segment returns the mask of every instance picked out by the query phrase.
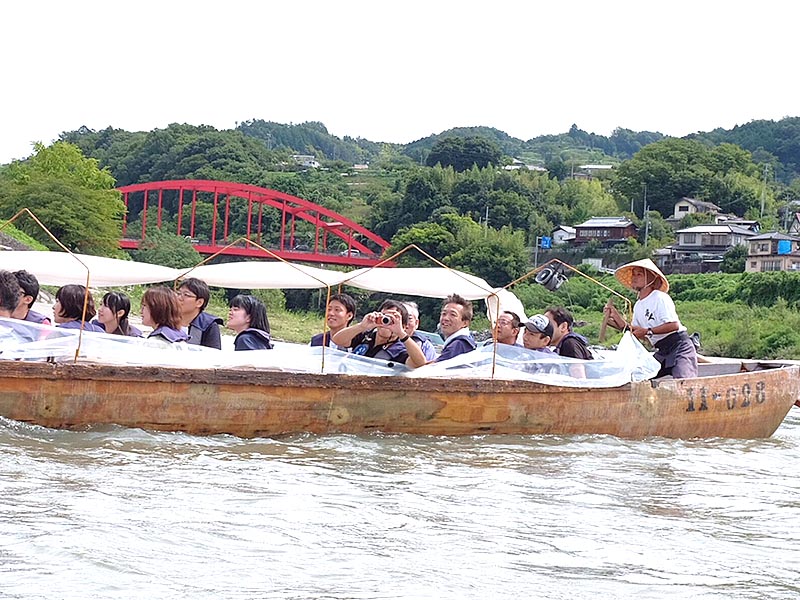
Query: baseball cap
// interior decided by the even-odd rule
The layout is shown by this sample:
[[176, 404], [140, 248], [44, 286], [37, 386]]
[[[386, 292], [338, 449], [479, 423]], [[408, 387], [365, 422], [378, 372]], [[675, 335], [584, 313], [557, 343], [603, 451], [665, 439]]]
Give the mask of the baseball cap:
[[528, 330], [534, 333], [539, 333], [552, 338], [553, 334], [553, 327], [549, 319], [545, 315], [537, 314], [529, 318], [525, 325]]

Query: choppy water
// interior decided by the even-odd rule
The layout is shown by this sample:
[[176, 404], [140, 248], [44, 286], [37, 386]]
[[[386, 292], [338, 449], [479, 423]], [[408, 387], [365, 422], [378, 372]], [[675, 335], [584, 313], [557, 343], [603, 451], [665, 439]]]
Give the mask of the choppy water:
[[627, 441], [605, 436], [432, 438], [412, 436], [299, 436], [282, 439], [243, 440], [225, 436], [207, 438], [115, 428], [82, 432], [52, 431], [0, 419], [0, 598], [196, 598], [386, 599], [399, 598], [498, 599], [513, 598], [582, 599], [608, 598], [797, 599], [800, 595], [800, 409], [795, 409], [770, 440]]

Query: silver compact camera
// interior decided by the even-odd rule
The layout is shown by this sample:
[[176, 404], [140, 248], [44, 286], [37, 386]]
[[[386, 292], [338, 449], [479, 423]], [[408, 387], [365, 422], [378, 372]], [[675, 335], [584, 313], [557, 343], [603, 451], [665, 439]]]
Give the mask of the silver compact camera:
[[386, 315], [382, 315], [380, 318], [380, 322], [384, 325], [389, 325], [392, 323], [392, 319], [390, 316]]

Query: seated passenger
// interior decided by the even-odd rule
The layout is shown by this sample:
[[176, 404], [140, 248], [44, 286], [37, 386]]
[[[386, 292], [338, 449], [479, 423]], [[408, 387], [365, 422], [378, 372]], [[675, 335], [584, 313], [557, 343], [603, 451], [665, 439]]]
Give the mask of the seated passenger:
[[529, 318], [525, 325], [523, 336], [523, 344], [526, 349], [534, 350], [548, 354], [554, 354], [553, 350], [549, 348], [554, 329], [552, 324], [547, 316], [540, 314], [536, 314]]
[[331, 295], [327, 308], [326, 324], [329, 330], [327, 333], [320, 333], [313, 336], [310, 342], [311, 346], [323, 346], [334, 348], [343, 351], [350, 351], [347, 347], [339, 346], [332, 341], [333, 336], [346, 327], [350, 325], [355, 315], [356, 307], [356, 303], [354, 299], [347, 294], [342, 293]]
[[0, 270], [0, 317], [13, 318], [13, 314], [20, 304], [21, 304], [25, 294], [14, 274], [6, 270]]
[[562, 356], [571, 357], [586, 360], [592, 360], [593, 356], [588, 347], [588, 340], [584, 337], [572, 331], [574, 320], [572, 315], [565, 307], [551, 307], [546, 310], [546, 315], [551, 321], [553, 325], [553, 331], [552, 342], [555, 346], [555, 352]]
[[445, 340], [444, 346], [441, 353], [436, 362], [440, 362], [471, 351], [475, 350], [477, 345], [469, 329], [473, 314], [472, 303], [457, 294], [453, 294], [444, 300], [443, 306], [440, 315], [439, 327]]
[[521, 321], [519, 316], [515, 313], [511, 311], [504, 311], [497, 317], [495, 327], [492, 332], [493, 339], [486, 342], [484, 345], [488, 345], [494, 342], [515, 346], [521, 345], [518, 341], [519, 333], [521, 326]]
[[171, 343], [188, 341], [189, 336], [180, 329], [181, 317], [181, 311], [177, 295], [173, 290], [163, 286], [155, 286], [147, 289], [143, 295], [141, 303], [141, 312], [143, 324], [154, 329], [147, 337]]
[[406, 333], [411, 336], [414, 341], [419, 345], [427, 362], [433, 362], [436, 358], [436, 351], [432, 342], [427, 338], [417, 333], [417, 329], [419, 325], [419, 309], [416, 302], [404, 302], [408, 313], [408, 324], [405, 329]]
[[83, 330], [89, 332], [96, 332], [105, 333], [104, 328], [89, 321], [96, 316], [94, 303], [91, 293], [87, 293], [86, 287], [82, 285], [68, 284], [58, 289], [55, 296], [56, 300], [53, 309], [55, 322], [62, 328]]
[[177, 292], [181, 315], [181, 326], [188, 335], [188, 343], [214, 348], [221, 349], [221, 335], [219, 326], [224, 322], [221, 318], [204, 312], [210, 299], [210, 291], [208, 285], [202, 280], [195, 278], [188, 278], [181, 281]]
[[129, 315], [131, 307], [130, 300], [126, 294], [119, 292], [107, 292], [102, 299], [102, 304], [99, 308], [97, 314], [97, 318], [93, 323], [102, 327], [104, 331], [111, 334], [134, 337], [143, 337], [143, 333], [137, 328], [129, 323]]
[[270, 327], [265, 306], [260, 300], [251, 295], [237, 295], [232, 299], [228, 316], [228, 327], [237, 333], [234, 343], [234, 350], [260, 350], [273, 348], [270, 336]]
[[406, 333], [405, 328], [408, 322], [408, 312], [401, 302], [386, 300], [381, 305], [379, 311], [366, 314], [360, 323], [342, 329], [333, 336], [333, 342], [339, 345], [351, 348], [354, 354], [400, 363], [413, 368], [424, 365], [426, 360], [419, 345]]
[[22, 300], [14, 314], [14, 318], [40, 324], [51, 325], [50, 318], [31, 309], [39, 294], [40, 288], [37, 278], [32, 274], [24, 270], [20, 270], [13, 273], [24, 293]]

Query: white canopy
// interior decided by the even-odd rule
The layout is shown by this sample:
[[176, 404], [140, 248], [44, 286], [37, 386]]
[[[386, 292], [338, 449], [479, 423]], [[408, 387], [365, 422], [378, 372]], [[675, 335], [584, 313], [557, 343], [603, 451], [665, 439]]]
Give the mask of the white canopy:
[[31, 251], [1, 251], [0, 256], [0, 268], [10, 271], [25, 270], [35, 275], [41, 285], [85, 284], [88, 270], [90, 276], [89, 285], [99, 287], [156, 283], [174, 280], [184, 271], [151, 264], [80, 254], [69, 254], [65, 252]]
[[196, 277], [207, 282], [210, 286], [247, 289], [315, 289], [342, 284], [371, 291], [436, 298], [444, 298], [455, 293], [469, 300], [486, 300], [492, 296], [489, 316], [493, 322], [498, 304], [499, 311], [511, 309], [523, 316], [520, 302], [510, 292], [491, 287], [484, 279], [457, 270], [437, 267], [425, 268], [364, 268], [348, 272], [330, 270], [299, 264], [276, 261], [254, 261], [234, 262], [176, 269], [152, 264], [87, 255], [40, 251], [0, 251], [0, 268], [12, 271], [23, 269], [35, 275], [41, 284], [48, 285], [83, 284], [86, 280], [88, 267], [90, 287], [101, 287], [169, 282], [186, 277]]
[[350, 273], [345, 283], [350, 286], [372, 291], [437, 298], [443, 298], [456, 293], [469, 300], [484, 299], [493, 293], [493, 288], [483, 279], [457, 270], [434, 267], [430, 268], [384, 268], [362, 269]]
[[312, 289], [337, 285], [351, 275], [345, 272], [334, 271], [298, 264], [275, 261], [249, 261], [217, 264], [200, 266], [187, 272], [183, 270], [183, 276], [200, 278], [211, 286], [248, 289]]

